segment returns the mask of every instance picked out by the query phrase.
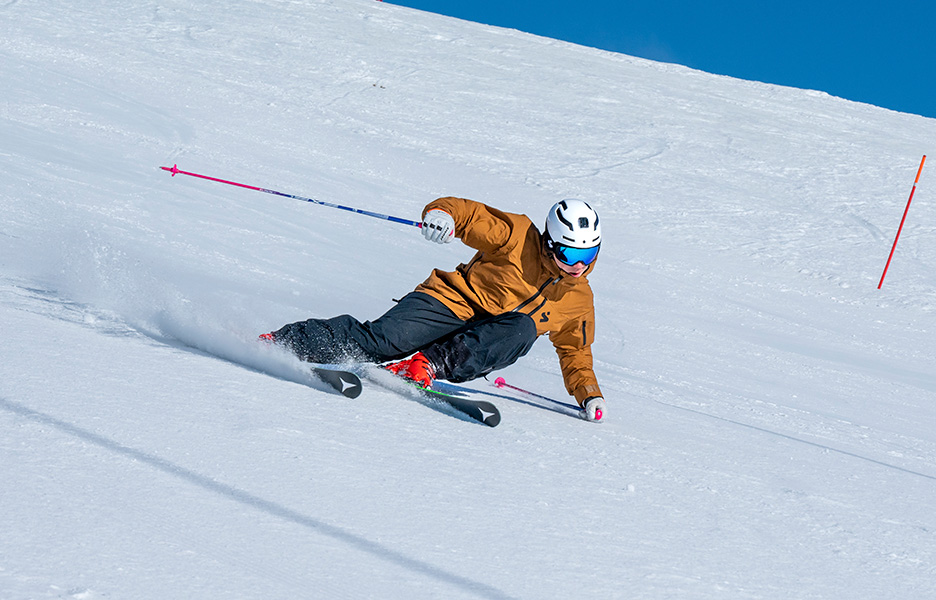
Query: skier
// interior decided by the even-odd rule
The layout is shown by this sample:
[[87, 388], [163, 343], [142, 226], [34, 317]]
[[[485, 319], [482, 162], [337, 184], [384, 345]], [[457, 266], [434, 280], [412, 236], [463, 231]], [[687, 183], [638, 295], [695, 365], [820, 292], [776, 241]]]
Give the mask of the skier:
[[396, 360], [385, 368], [427, 387], [436, 379], [464, 382], [508, 366], [527, 353], [539, 335], [548, 334], [557, 352], [567, 392], [574, 396], [589, 421], [601, 421], [606, 407], [593, 368], [591, 346], [595, 333], [593, 295], [586, 276], [594, 267], [602, 239], [598, 215], [586, 202], [572, 198], [561, 201], [550, 208], [542, 234], [526, 215], [507, 213], [471, 200], [445, 196], [430, 203], [424, 209], [421, 230], [427, 240], [442, 244], [457, 238], [477, 251], [472, 260], [449, 273], [436, 268], [428, 278], [377, 320], [362, 323], [350, 315], [292, 323], [260, 338], [284, 346], [303, 359], [317, 364], [355, 360], [379, 363]]

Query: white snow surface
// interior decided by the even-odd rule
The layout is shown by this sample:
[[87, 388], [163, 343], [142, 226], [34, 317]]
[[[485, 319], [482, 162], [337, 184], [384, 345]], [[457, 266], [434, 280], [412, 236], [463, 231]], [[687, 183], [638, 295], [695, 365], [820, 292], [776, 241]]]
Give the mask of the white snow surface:
[[[2, 1], [0, 16], [0, 598], [596, 598], [919, 599], [936, 597], [936, 225], [931, 166], [924, 169], [883, 290], [876, 289], [922, 156], [936, 149], [936, 121], [806, 91], [743, 81], [366, 0]], [[554, 403], [516, 396], [496, 399], [504, 419], [495, 430], [372, 385], [355, 401], [335, 395], [308, 377], [299, 360], [257, 344], [256, 336], [293, 321], [346, 313], [372, 320], [437, 267], [450, 269], [473, 254], [465, 245], [430, 245], [414, 227], [163, 171], [174, 164], [189, 171], [411, 219], [438, 195], [464, 196], [542, 220], [549, 205], [564, 197], [587, 198], [602, 214], [604, 246], [593, 277], [598, 323], [595, 367], [609, 405], [605, 424], [573, 419]], [[568, 403], [552, 345], [541, 339], [528, 356], [498, 374], [511, 383]], [[481, 379], [473, 388], [501, 393]]]

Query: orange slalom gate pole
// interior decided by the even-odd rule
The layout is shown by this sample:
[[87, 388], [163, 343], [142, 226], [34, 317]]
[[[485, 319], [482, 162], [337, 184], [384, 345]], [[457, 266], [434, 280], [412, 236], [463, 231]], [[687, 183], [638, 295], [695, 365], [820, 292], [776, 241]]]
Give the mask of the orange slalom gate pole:
[[911, 192], [892, 247], [877, 289], [881, 289], [885, 277], [890, 264], [905, 221], [906, 219], [913, 196], [920, 177], [921, 172], [926, 159], [926, 155], [923, 155]]

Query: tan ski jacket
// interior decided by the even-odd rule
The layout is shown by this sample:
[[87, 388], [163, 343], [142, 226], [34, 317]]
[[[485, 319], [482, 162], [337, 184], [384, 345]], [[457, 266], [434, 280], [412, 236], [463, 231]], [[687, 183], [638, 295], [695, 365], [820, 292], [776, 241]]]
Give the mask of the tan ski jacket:
[[437, 298], [460, 318], [467, 321], [512, 311], [522, 312], [533, 317], [539, 336], [547, 333], [556, 350], [567, 391], [582, 405], [587, 398], [602, 395], [594, 372], [591, 348], [595, 334], [593, 294], [587, 279], [597, 261], [591, 264], [584, 275], [576, 279], [561, 271], [544, 247], [539, 230], [527, 216], [503, 212], [478, 202], [446, 196], [432, 202], [423, 210], [442, 209], [455, 219], [455, 236], [477, 251], [471, 261], [448, 273], [437, 268], [416, 290]]

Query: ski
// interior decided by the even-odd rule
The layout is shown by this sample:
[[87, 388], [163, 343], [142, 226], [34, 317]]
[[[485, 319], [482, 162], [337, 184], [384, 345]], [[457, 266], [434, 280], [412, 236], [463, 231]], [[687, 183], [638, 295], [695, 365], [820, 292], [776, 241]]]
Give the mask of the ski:
[[490, 402], [468, 398], [462, 390], [446, 388], [449, 384], [445, 382], [436, 382], [431, 388], [425, 388], [412, 381], [396, 375], [381, 367], [371, 367], [363, 369], [362, 374], [369, 379], [389, 390], [404, 394], [408, 394], [446, 405], [478, 422], [491, 427], [495, 427], [500, 423], [501, 417], [499, 410]]
[[471, 418], [491, 427], [496, 427], [500, 422], [501, 416], [496, 406], [490, 402], [469, 398], [456, 390], [448, 390], [438, 382], [429, 388], [424, 388], [416, 384], [412, 384], [417, 390], [431, 398], [441, 400]]
[[349, 398], [357, 398], [361, 393], [363, 385], [360, 378], [356, 373], [349, 371], [337, 366], [333, 367], [329, 365], [314, 365], [309, 367], [313, 375], [339, 393]]
[[315, 363], [310, 366], [311, 372], [321, 380], [348, 398], [357, 398], [362, 390], [361, 376], [366, 377], [388, 390], [400, 393], [410, 392], [430, 400], [441, 402], [477, 421], [490, 427], [495, 427], [500, 423], [501, 417], [499, 410], [491, 402], [469, 398], [467, 393], [468, 389], [445, 382], [436, 382], [431, 388], [424, 388], [407, 379], [397, 376], [382, 368], [365, 365], [336, 365]]

